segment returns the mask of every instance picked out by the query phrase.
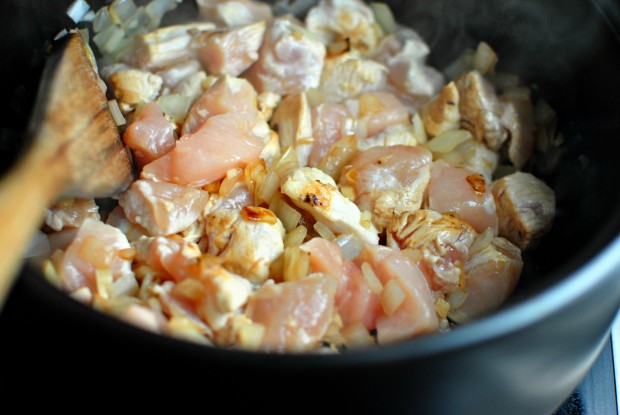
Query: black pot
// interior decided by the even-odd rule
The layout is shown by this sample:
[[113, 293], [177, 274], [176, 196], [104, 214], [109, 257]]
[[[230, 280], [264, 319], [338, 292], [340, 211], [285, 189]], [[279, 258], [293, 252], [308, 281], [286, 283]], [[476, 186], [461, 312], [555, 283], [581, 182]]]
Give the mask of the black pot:
[[[124, 395], [138, 399], [141, 403], [184, 400], [209, 409], [222, 402], [225, 408], [266, 409], [275, 412], [303, 410], [392, 413], [477, 414], [550, 414], [569, 396], [593, 364], [609, 334], [610, 325], [620, 306], [620, 69], [620, 4], [612, 0], [494, 1], [438, 0], [431, 2], [388, 1], [401, 23], [414, 26], [432, 47], [431, 63], [441, 68], [483, 39], [499, 53], [499, 69], [518, 74], [557, 111], [566, 152], [556, 171], [538, 171], [557, 193], [558, 213], [553, 229], [536, 249], [525, 253], [526, 266], [520, 286], [507, 305], [494, 315], [443, 334], [431, 335], [377, 350], [353, 351], [340, 355], [265, 355], [208, 348], [146, 333], [87, 308], [47, 284], [36, 270], [26, 264], [0, 317], [0, 330], [3, 364], [19, 368], [2, 372], [1, 376], [17, 386], [59, 392], [94, 392], [94, 397]], [[1, 138], [5, 170], [24, 146], [22, 141], [43, 62], [45, 42], [71, 23], [64, 13], [69, 1], [3, 0], [0, 9], [2, 39], [1, 92], [12, 108], [2, 113]], [[69, 381], [59, 381], [59, 373], [70, 374]], [[191, 3], [184, 15], [192, 15]]]

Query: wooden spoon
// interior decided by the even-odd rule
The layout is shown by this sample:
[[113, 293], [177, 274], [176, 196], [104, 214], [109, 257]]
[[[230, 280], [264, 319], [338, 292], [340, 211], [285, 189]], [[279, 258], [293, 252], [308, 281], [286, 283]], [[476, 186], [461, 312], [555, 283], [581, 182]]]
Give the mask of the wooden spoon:
[[32, 141], [27, 151], [0, 183], [0, 223], [2, 227], [0, 235], [0, 310], [22, 263], [22, 257], [32, 237], [43, 221], [46, 208], [62, 197], [80, 197], [87, 198], [111, 196], [127, 188], [133, 179], [133, 171], [131, 157], [121, 139], [118, 128], [108, 107], [108, 101], [101, 86], [101, 80], [94, 68], [91, 54], [80, 34], [76, 32], [68, 35], [55, 45], [44, 68], [32, 117], [30, 129]]

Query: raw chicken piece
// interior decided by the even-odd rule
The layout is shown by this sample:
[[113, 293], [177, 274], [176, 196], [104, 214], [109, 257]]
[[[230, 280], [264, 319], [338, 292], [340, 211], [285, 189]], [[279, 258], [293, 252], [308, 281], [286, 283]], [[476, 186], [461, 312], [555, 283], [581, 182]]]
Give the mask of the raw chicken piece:
[[523, 264], [520, 249], [509, 241], [500, 237], [494, 237], [491, 241], [470, 255], [464, 264], [464, 291], [466, 296], [464, 302], [451, 310], [449, 316], [451, 320], [461, 324], [480, 318], [496, 311], [512, 294], [519, 280]]
[[422, 118], [427, 134], [432, 137], [439, 135], [444, 132], [459, 129], [461, 122], [461, 116], [459, 110], [459, 94], [455, 82], [450, 82], [442, 88], [436, 96], [422, 109]]
[[200, 277], [201, 289], [197, 296], [197, 314], [215, 331], [222, 330], [226, 325], [232, 316], [241, 311], [241, 307], [245, 305], [252, 292], [252, 284], [244, 278], [231, 272], [220, 266], [209, 266]]
[[385, 65], [388, 70], [388, 81], [391, 86], [402, 93], [415, 98], [421, 98], [426, 101], [437, 94], [444, 84], [444, 76], [438, 71], [425, 63], [429, 53], [430, 49], [423, 39], [414, 31], [410, 29], [400, 29], [398, 34], [384, 37], [381, 42], [371, 56], [379, 62]]
[[243, 276], [254, 283], [264, 283], [269, 276], [269, 268], [272, 262], [284, 252], [283, 240], [285, 232], [283, 225], [273, 212], [261, 207], [248, 206], [241, 209], [218, 209], [206, 216], [206, 233], [208, 240], [208, 252], [222, 259], [222, 265], [229, 270]]
[[154, 103], [148, 103], [141, 108], [138, 115], [133, 121], [125, 130], [123, 134], [123, 141], [131, 150], [138, 168], [140, 169], [145, 165], [164, 155], [173, 149], [176, 143], [174, 132], [175, 127], [165, 117], [162, 111], [158, 105]]
[[218, 75], [238, 76], [252, 65], [258, 58], [258, 51], [262, 43], [266, 28], [264, 20], [250, 25], [224, 30], [204, 32], [196, 37], [195, 41], [198, 46], [197, 53], [203, 65], [209, 74]]
[[200, 16], [203, 21], [211, 21], [219, 26], [232, 27], [243, 26], [262, 21], [270, 21], [272, 18], [271, 6], [257, 1], [249, 0], [196, 0], [198, 7]]
[[428, 279], [431, 289], [441, 294], [450, 293], [459, 285], [462, 277], [461, 267], [468, 255], [468, 250], [473, 241], [476, 234], [469, 224], [453, 216], [443, 214], [430, 210], [422, 209], [412, 213], [408, 212], [394, 219], [387, 228], [387, 245], [392, 248], [403, 249], [408, 248], [421, 253], [420, 265]]
[[126, 215], [130, 220], [142, 226], [152, 235], [169, 235], [177, 233], [187, 228], [198, 219], [207, 202], [209, 194], [204, 190], [168, 183], [145, 180], [138, 180], [133, 182], [129, 189], [118, 196], [119, 203], [123, 208]]
[[333, 319], [335, 296], [337, 284], [333, 278], [322, 274], [313, 274], [303, 279], [275, 284], [267, 283], [260, 287], [249, 299], [246, 310], [246, 315], [255, 323], [263, 325], [264, 331], [260, 349], [265, 351], [278, 352], [298, 352], [314, 348], [324, 335]]
[[108, 81], [111, 87], [120, 109], [125, 113], [131, 112], [140, 104], [152, 102], [159, 96], [163, 81], [161, 77], [150, 72], [136, 69], [128, 69], [115, 72], [109, 76]]
[[505, 129], [501, 123], [502, 107], [495, 93], [493, 85], [476, 70], [465, 73], [455, 81], [459, 94], [459, 109], [462, 119], [462, 126], [473, 134], [475, 139], [485, 143], [491, 150], [498, 150], [507, 139], [507, 134]]
[[334, 180], [328, 175], [316, 168], [304, 167], [296, 170], [284, 180], [281, 186], [282, 193], [288, 196], [296, 206], [309, 213], [317, 220], [321, 222], [336, 234], [343, 233], [353, 233], [361, 240], [367, 243], [376, 245], [378, 241], [378, 231], [372, 223], [363, 221], [360, 209], [352, 202], [341, 194]]
[[166, 181], [182, 185], [194, 187], [201, 187], [216, 180], [223, 178], [230, 169], [244, 166], [257, 159], [266, 144], [251, 132], [256, 124], [256, 116], [247, 112], [231, 113], [212, 116], [197, 130], [193, 133], [182, 136], [173, 150], [162, 157], [145, 166], [142, 171], [141, 178], [156, 181]]
[[551, 227], [555, 214], [555, 192], [541, 180], [529, 173], [521, 172], [516, 172], [495, 181], [492, 185], [492, 191], [497, 207], [497, 212], [499, 219], [499, 235], [509, 240], [523, 250], [535, 244]]
[[201, 254], [199, 247], [194, 243], [175, 235], [170, 237], [156, 236], [158, 237], [142, 237], [133, 242], [132, 245], [136, 251], [135, 266], [146, 265], [152, 269], [163, 273], [166, 279], [170, 279], [178, 283], [187, 279], [193, 279], [199, 277], [202, 271], [199, 261]]
[[305, 93], [286, 95], [276, 109], [271, 120], [271, 126], [278, 132], [281, 148], [285, 149], [291, 146], [295, 148], [300, 166], [307, 166], [309, 157], [313, 142], [313, 134], [311, 110]]
[[144, 70], [158, 70], [166, 67], [170, 65], [196, 56], [195, 49], [191, 47], [194, 36], [200, 32], [215, 29], [215, 24], [206, 22], [192, 23], [163, 27], [149, 33], [137, 36], [135, 40], [134, 52], [130, 54], [128, 64]]
[[82, 199], [68, 198], [58, 202], [46, 210], [45, 224], [55, 231], [61, 231], [64, 227], [79, 228], [86, 218], [90, 218], [100, 220], [99, 210], [99, 206], [95, 203], [94, 199]]
[[387, 69], [381, 64], [354, 53], [348, 53], [333, 57], [325, 60], [319, 89], [325, 102], [330, 103], [339, 103], [347, 99], [356, 97], [363, 92], [378, 91], [385, 86], [387, 74]]
[[371, 9], [363, 2], [359, 0], [321, 0], [318, 5], [309, 10], [305, 19], [305, 25], [310, 31], [321, 35], [331, 42], [346, 39], [350, 44], [354, 48], [364, 52], [371, 50], [374, 48], [382, 34], [380, 27], [376, 23], [374, 15]]
[[130, 244], [124, 234], [119, 230], [96, 219], [86, 218], [83, 222], [74, 238], [58, 263], [57, 269], [64, 289], [69, 292], [73, 292], [81, 288], [86, 288], [93, 294], [99, 293], [96, 275], [98, 270], [111, 270], [114, 281], [126, 274], [131, 274], [131, 260], [122, 258], [119, 252], [130, 248]]
[[318, 166], [331, 147], [340, 139], [354, 134], [355, 130], [355, 118], [343, 104], [334, 104], [322, 103], [312, 110], [312, 119], [313, 137], [312, 148], [308, 160], [308, 166], [313, 167]]
[[491, 192], [491, 184], [483, 175], [465, 167], [453, 167], [441, 159], [432, 163], [430, 171], [430, 180], [427, 191], [427, 208], [442, 213], [452, 213], [469, 224], [479, 233], [491, 227], [493, 231], [497, 235], [498, 223], [495, 201]]
[[[435, 332], [438, 328], [438, 321], [432, 294], [423, 272], [418, 267], [409, 257], [401, 252], [382, 246], [374, 246], [366, 245], [355, 261], [358, 264], [368, 263], [383, 286], [381, 295], [382, 313], [376, 318], [378, 344], [385, 344], [405, 340], [417, 335]], [[392, 303], [397, 300], [397, 304]]]
[[[370, 138], [382, 132], [387, 128], [399, 125], [410, 125], [410, 117], [408, 111], [398, 98], [392, 93], [381, 91], [362, 93], [357, 100], [357, 112], [358, 124], [364, 123], [366, 136]], [[358, 128], [358, 138], [363, 138], [359, 132], [360, 128]], [[353, 104], [348, 102], [349, 105]]]
[[501, 120], [502, 124], [508, 129], [509, 134], [508, 157], [514, 166], [520, 169], [527, 163], [533, 153], [535, 141], [534, 132], [535, 127], [534, 122], [534, 112], [530, 95], [530, 90], [525, 87], [507, 92], [501, 95], [500, 99], [504, 106], [503, 114]]
[[374, 147], [364, 151], [354, 158], [350, 166], [345, 168], [339, 182], [340, 186], [350, 186], [354, 189], [356, 205], [363, 211], [370, 211], [372, 215], [372, 222], [379, 229], [384, 229], [393, 218], [405, 212], [412, 212], [418, 210], [422, 203], [425, 190], [429, 182], [432, 157], [430, 151], [420, 146], [410, 146], [397, 145], [386, 147]]
[[234, 112], [243, 112], [255, 118], [258, 116], [257, 100], [257, 96], [256, 92], [250, 83], [245, 79], [226, 76], [220, 79], [207, 90], [191, 107], [183, 125], [182, 134], [193, 133], [203, 125], [209, 117]]
[[131, 243], [143, 236], [149, 236], [148, 231], [141, 226], [128, 219], [124, 212], [123, 208], [119, 205], [116, 205], [108, 215], [105, 223], [122, 231], [125, 235], [130, 243]]
[[259, 59], [243, 74], [254, 86], [259, 93], [269, 91], [281, 95], [300, 93], [319, 86], [325, 55], [325, 47], [322, 43], [307, 36], [305, 30], [289, 18], [279, 17], [273, 20], [271, 27], [266, 32], [264, 41], [259, 53]]
[[368, 330], [376, 329], [376, 320], [381, 311], [380, 302], [380, 297], [372, 291], [359, 266], [351, 261], [343, 259], [341, 249], [336, 243], [322, 238], [316, 237], [302, 245], [301, 249], [309, 253], [309, 273], [322, 273], [334, 277], [338, 282], [335, 300], [336, 309], [343, 323], [342, 330], [361, 322]]

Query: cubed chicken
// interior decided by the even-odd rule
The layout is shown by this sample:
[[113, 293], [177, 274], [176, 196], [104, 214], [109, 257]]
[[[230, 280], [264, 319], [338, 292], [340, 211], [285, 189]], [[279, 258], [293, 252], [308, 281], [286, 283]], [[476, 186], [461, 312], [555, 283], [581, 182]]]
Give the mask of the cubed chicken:
[[377, 317], [376, 325], [378, 344], [384, 344], [405, 340], [415, 336], [435, 332], [438, 328], [438, 323], [433, 296], [423, 273], [415, 262], [401, 251], [382, 246], [374, 246], [366, 245], [355, 261], [363, 267], [365, 263], [370, 266], [372, 275], [379, 280], [382, 311]]
[[382, 35], [382, 31], [375, 20], [374, 13], [365, 2], [358, 0], [320, 0], [317, 5], [308, 11], [305, 20], [305, 25], [310, 31], [320, 34], [329, 42], [346, 39], [353, 48], [366, 52], [373, 49]]
[[148, 230], [151, 235], [169, 235], [177, 233], [189, 227], [200, 215], [208, 200], [208, 192], [200, 189], [162, 182], [155, 182], [147, 180], [138, 180], [133, 182], [129, 189], [119, 195], [118, 200], [128, 218]]
[[262, 43], [266, 28], [266, 23], [261, 21], [250, 25], [229, 29], [203, 32], [194, 39], [197, 46], [197, 54], [209, 74], [220, 76], [226, 75], [237, 77], [252, 65], [258, 58], [258, 51]]
[[144, 265], [148, 266], [152, 270], [156, 272], [162, 273], [165, 278], [178, 282], [188, 279], [193, 279], [199, 277], [201, 270], [199, 266], [199, 260], [201, 252], [197, 244], [186, 240], [178, 236], [165, 237], [161, 236], [153, 237], [146, 236], [136, 239], [131, 245], [135, 251], [135, 258], [134, 265], [137, 267]]
[[141, 108], [138, 114], [127, 127], [123, 133], [123, 141], [131, 150], [138, 169], [171, 151], [174, 147], [176, 143], [174, 131], [175, 127], [164, 115], [160, 107], [154, 103], [148, 103]]
[[422, 110], [422, 118], [426, 132], [429, 136], [433, 137], [447, 131], [458, 129], [461, 124], [461, 116], [459, 110], [459, 94], [455, 82], [450, 82], [442, 88], [439, 92]]
[[246, 113], [255, 119], [258, 115], [257, 100], [257, 94], [253, 87], [246, 79], [226, 76], [221, 78], [207, 89], [191, 107], [183, 124], [182, 133], [187, 134], [194, 132], [204, 124], [209, 117], [232, 112], [239, 112]]
[[495, 181], [492, 186], [492, 192], [495, 199], [499, 221], [499, 235], [509, 240], [523, 250], [535, 244], [551, 227], [555, 214], [555, 192], [544, 182], [530, 173], [522, 172], [514, 172]]
[[[58, 262], [59, 275], [62, 286], [67, 292], [74, 292], [79, 289], [86, 289], [93, 295], [102, 294], [103, 284], [107, 283], [111, 284], [123, 275], [132, 273], [131, 264], [131, 259], [126, 258], [120, 252], [130, 249], [130, 245], [124, 234], [118, 229], [92, 218], [86, 218], [78, 229], [77, 233]], [[98, 278], [98, 276], [108, 275], [112, 278]]]
[[289, 147], [294, 147], [296, 151], [298, 160], [301, 166], [307, 166], [310, 153], [312, 149], [313, 137], [311, 110], [305, 93], [299, 93], [286, 96], [282, 100], [275, 111], [271, 120], [272, 127], [278, 132], [281, 148], [285, 149]]
[[46, 209], [45, 224], [55, 231], [61, 231], [64, 227], [79, 228], [86, 218], [90, 218], [100, 220], [99, 208], [94, 199], [84, 199], [68, 198], [60, 201]]
[[421, 209], [413, 213], [407, 212], [391, 221], [387, 229], [387, 246], [398, 249], [411, 249], [420, 253], [420, 261], [421, 267], [428, 279], [432, 290], [440, 294], [451, 293], [459, 284], [462, 277], [462, 264], [468, 256], [468, 250], [476, 235], [474, 229], [467, 223], [453, 216], [426, 209]]
[[534, 132], [535, 127], [534, 122], [534, 112], [529, 88], [523, 87], [504, 93], [499, 98], [504, 105], [503, 114], [501, 120], [502, 124], [506, 127], [509, 133], [508, 156], [513, 165], [520, 170], [527, 162], [533, 153], [535, 141]]
[[438, 160], [432, 163], [429, 185], [427, 191], [427, 208], [442, 213], [452, 213], [469, 224], [479, 233], [491, 228], [497, 235], [498, 223], [495, 201], [491, 191], [491, 184], [482, 174], [462, 166], [451, 166], [443, 160]]
[[159, 76], [147, 71], [135, 69], [128, 69], [115, 72], [108, 78], [108, 82], [117, 101], [120, 109], [125, 113], [131, 112], [140, 104], [152, 102], [159, 96], [161, 88], [163, 84], [163, 79]]
[[151, 32], [142, 35], [138, 35], [135, 39], [135, 44], [133, 53], [129, 54], [130, 58], [127, 63], [138, 68], [148, 70], [157, 70], [196, 56], [195, 49], [191, 47], [194, 36], [203, 31], [211, 30], [215, 29], [215, 24], [206, 22], [197, 22], [163, 27]]
[[507, 139], [507, 134], [506, 129], [502, 126], [501, 119], [503, 109], [495, 92], [493, 85], [476, 70], [465, 73], [455, 81], [459, 94], [459, 110], [461, 115], [462, 127], [470, 131], [478, 141], [484, 142], [491, 150], [498, 150]]
[[261, 324], [265, 329], [260, 343], [260, 349], [273, 352], [298, 352], [316, 348], [319, 342], [325, 334], [334, 317], [334, 306], [337, 284], [334, 278], [320, 274], [313, 274], [308, 277], [293, 281], [276, 284], [267, 283], [260, 287], [249, 299], [246, 310], [246, 315], [255, 323]]
[[254, 86], [259, 93], [269, 91], [281, 95], [300, 93], [319, 86], [325, 58], [325, 46], [319, 41], [310, 38], [302, 28], [292, 18], [280, 17], [275, 19], [265, 34], [265, 38], [259, 53], [259, 59], [243, 74]]
[[218, 209], [206, 216], [206, 233], [208, 240], [208, 252], [219, 256], [223, 261], [223, 266], [255, 283], [264, 283], [269, 276], [269, 268], [272, 262], [281, 255], [284, 249], [283, 241], [285, 230], [280, 220], [270, 210], [260, 207], [248, 206], [241, 209]]
[[345, 167], [345, 173], [341, 176], [339, 185], [352, 187], [355, 194], [355, 203], [361, 210], [371, 212], [373, 224], [380, 230], [385, 229], [390, 221], [404, 212], [412, 212], [417, 210], [421, 207], [425, 190], [429, 182], [432, 157], [430, 151], [420, 146], [412, 146], [396, 145], [386, 147], [380, 146], [374, 147], [364, 151], [354, 158], [350, 166]]
[[308, 166], [315, 167], [319, 165], [332, 146], [341, 139], [349, 136], [353, 136], [355, 132], [355, 117], [344, 104], [336, 104], [322, 103], [311, 110], [312, 120], [313, 141], [311, 143], [312, 147], [308, 159]]
[[[465, 276], [463, 289], [464, 293], [464, 300], [456, 302], [450, 311], [449, 316], [452, 321], [463, 323], [478, 319], [498, 310], [511, 295], [516, 287], [520, 277], [523, 264], [520, 249], [509, 241], [500, 237], [495, 237], [477, 249], [472, 245], [472, 251], [463, 266]], [[454, 298], [448, 303], [455, 303]]]
[[288, 196], [296, 206], [312, 215], [314, 219], [321, 222], [336, 234], [345, 233], [354, 233], [360, 240], [370, 244], [378, 244], [378, 230], [369, 220], [363, 220], [361, 211], [354, 203], [341, 194], [334, 179], [317, 168], [304, 167], [295, 170], [291, 175], [284, 179], [281, 188], [282, 193]]
[[173, 89], [183, 80], [202, 70], [202, 66], [199, 60], [192, 58], [188, 58], [177, 62], [173, 62], [173, 63], [156, 71], [155, 74], [162, 78], [164, 87], [168, 89]]
[[319, 89], [325, 102], [332, 103], [338, 103], [350, 98], [354, 98], [363, 92], [378, 91], [385, 86], [387, 74], [387, 68], [381, 64], [354, 53], [347, 53], [335, 57], [326, 59], [321, 77]]

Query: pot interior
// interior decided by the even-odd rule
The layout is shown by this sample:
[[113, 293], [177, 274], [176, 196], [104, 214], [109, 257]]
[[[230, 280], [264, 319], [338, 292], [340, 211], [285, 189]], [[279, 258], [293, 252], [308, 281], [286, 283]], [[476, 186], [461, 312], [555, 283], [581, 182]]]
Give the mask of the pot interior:
[[[519, 75], [526, 85], [531, 86], [534, 97], [545, 99], [558, 115], [558, 128], [563, 138], [560, 148], [560, 162], [551, 169], [548, 153], [538, 153], [527, 168], [548, 183], [556, 192], [558, 213], [551, 231], [536, 248], [524, 252], [525, 267], [520, 284], [508, 306], [528, 298], [563, 279], [588, 261], [620, 232], [620, 193], [616, 190], [620, 177], [617, 158], [620, 151], [620, 51], [618, 36], [611, 26], [618, 14], [613, 2], [594, 1], [532, 0], [517, 1], [469, 0], [421, 2], [387, 1], [399, 22], [417, 30], [432, 48], [429, 62], [439, 69], [444, 69], [466, 49], [474, 49], [481, 40], [487, 42], [499, 55], [498, 70]], [[5, 172], [26, 145], [28, 121], [45, 55], [45, 48], [55, 33], [71, 24], [64, 12], [71, 1], [10, 0], [2, 3], [0, 30], [16, 42], [3, 42], [1, 54], [15, 63], [1, 66], [1, 92], [10, 101], [9, 110], [0, 114], [0, 147]], [[176, 14], [168, 17], [167, 22], [172, 23], [195, 14], [193, 4], [187, 2]], [[24, 278], [42, 278], [31, 269], [24, 273]], [[98, 7], [104, 3], [92, 1], [91, 6]]]

